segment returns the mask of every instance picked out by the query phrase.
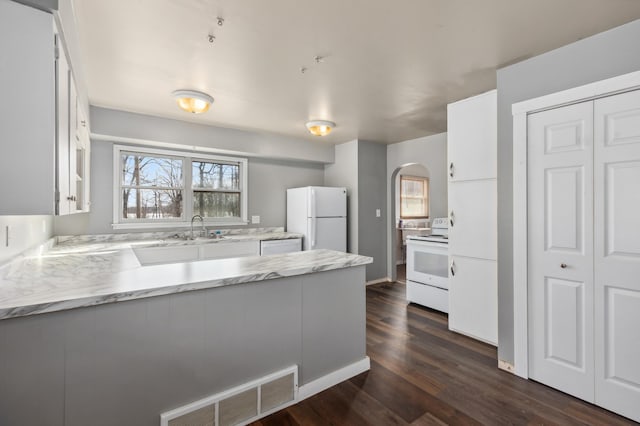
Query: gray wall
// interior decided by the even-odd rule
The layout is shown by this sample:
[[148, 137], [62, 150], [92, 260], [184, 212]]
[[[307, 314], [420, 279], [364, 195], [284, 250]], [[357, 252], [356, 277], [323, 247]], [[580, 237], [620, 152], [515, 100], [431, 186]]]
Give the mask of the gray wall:
[[428, 171], [430, 179], [430, 209], [431, 217], [448, 216], [447, 205], [447, 133], [434, 135], [394, 144], [387, 146], [386, 182], [388, 218], [387, 223], [387, 273], [389, 277], [395, 277], [396, 242], [395, 203], [395, 180], [398, 173], [401, 168], [411, 164], [419, 164], [425, 167]]
[[14, 0], [15, 2], [20, 3], [36, 8], [46, 11], [51, 12], [58, 9], [58, 0]]
[[[334, 153], [333, 146], [319, 141], [313, 141], [266, 133], [259, 133], [213, 126], [186, 121], [158, 117], [92, 106], [90, 110], [92, 139], [101, 138], [112, 141], [126, 141], [130, 143], [145, 141], [158, 146], [166, 144], [183, 149], [197, 147], [214, 149], [221, 153], [225, 151], [230, 154], [321, 163], [333, 163]], [[185, 119], [191, 118], [185, 112]]]
[[0, 91], [4, 99], [0, 104], [0, 144], [1, 148], [0, 163], [0, 215], [50, 215], [54, 213], [55, 113], [55, 83], [53, 38], [52, 31], [53, 15], [7, 0], [0, 0], [0, 51], [2, 55], [0, 62]]
[[[640, 19], [622, 26], [499, 70], [497, 76], [498, 100], [498, 253], [499, 337], [498, 358], [513, 364], [514, 357], [513, 338], [513, 200], [512, 163], [513, 159], [512, 140], [513, 129], [512, 122], [511, 105], [517, 102], [635, 71], [640, 70]], [[517, 189], [525, 191], [526, 187]]]
[[[323, 184], [325, 170], [321, 164], [254, 158], [249, 158], [248, 167], [248, 216], [250, 221], [252, 215], [259, 215], [262, 222], [258, 225], [249, 225], [258, 227], [273, 226], [285, 226], [286, 200], [286, 188]], [[131, 232], [131, 230], [114, 231], [111, 226], [113, 222], [113, 143], [104, 141], [93, 142], [92, 143], [91, 160], [91, 212], [72, 215], [55, 217], [55, 235], [100, 234], [118, 232]]]
[[[386, 227], [387, 223], [386, 194], [386, 145], [363, 141], [358, 141], [358, 246], [359, 254], [372, 257], [375, 261], [367, 266], [366, 275], [367, 282], [387, 277], [386, 265], [387, 261], [386, 243], [387, 239]], [[376, 209], [379, 209], [381, 213], [380, 217], [376, 217]]]
[[358, 175], [358, 141], [354, 140], [346, 143], [340, 144], [335, 146], [335, 162], [325, 166], [324, 175], [324, 186], [344, 187], [347, 188], [348, 201], [347, 210], [348, 219], [347, 228], [348, 237], [347, 240], [347, 251], [355, 254], [359, 254], [358, 237], [358, 196], [359, 192]]

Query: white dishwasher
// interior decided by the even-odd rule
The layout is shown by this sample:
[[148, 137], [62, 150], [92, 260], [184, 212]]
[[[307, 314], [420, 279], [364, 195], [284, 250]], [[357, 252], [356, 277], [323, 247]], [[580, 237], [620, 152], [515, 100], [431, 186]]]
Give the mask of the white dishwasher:
[[294, 238], [292, 239], [287, 239], [271, 240], [261, 241], [260, 246], [260, 254], [263, 255], [281, 254], [286, 253], [301, 251], [302, 238]]

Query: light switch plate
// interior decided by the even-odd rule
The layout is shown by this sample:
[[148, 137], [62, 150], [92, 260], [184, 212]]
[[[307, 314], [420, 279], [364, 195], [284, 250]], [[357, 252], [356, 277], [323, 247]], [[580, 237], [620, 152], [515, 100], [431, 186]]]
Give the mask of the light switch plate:
[[251, 220], [252, 224], [259, 224], [260, 222], [260, 216], [256, 215], [255, 215], [251, 217]]
[[376, 209], [376, 217], [381, 217], [381, 211], [380, 209]]

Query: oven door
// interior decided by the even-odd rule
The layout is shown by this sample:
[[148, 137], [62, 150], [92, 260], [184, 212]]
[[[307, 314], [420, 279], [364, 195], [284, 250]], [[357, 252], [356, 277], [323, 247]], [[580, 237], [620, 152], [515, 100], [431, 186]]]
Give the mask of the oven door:
[[407, 239], [407, 280], [438, 287], [444, 289], [448, 289], [448, 244], [444, 243], [422, 241]]

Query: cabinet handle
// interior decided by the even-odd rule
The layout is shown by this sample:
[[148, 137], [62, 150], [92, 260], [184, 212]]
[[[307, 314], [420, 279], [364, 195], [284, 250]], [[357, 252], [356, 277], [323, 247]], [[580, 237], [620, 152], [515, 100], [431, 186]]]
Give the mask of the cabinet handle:
[[452, 162], [451, 162], [449, 166], [449, 175], [452, 179], [454, 176], [454, 166]]
[[450, 213], [450, 217], [449, 219], [451, 228], [452, 227], [454, 227], [454, 213], [452, 210]]
[[560, 267], [563, 269], [567, 268], [568, 265], [565, 263], [561, 263]]
[[454, 276], [455, 276], [455, 264], [453, 260], [452, 261], [450, 267], [451, 275]]

